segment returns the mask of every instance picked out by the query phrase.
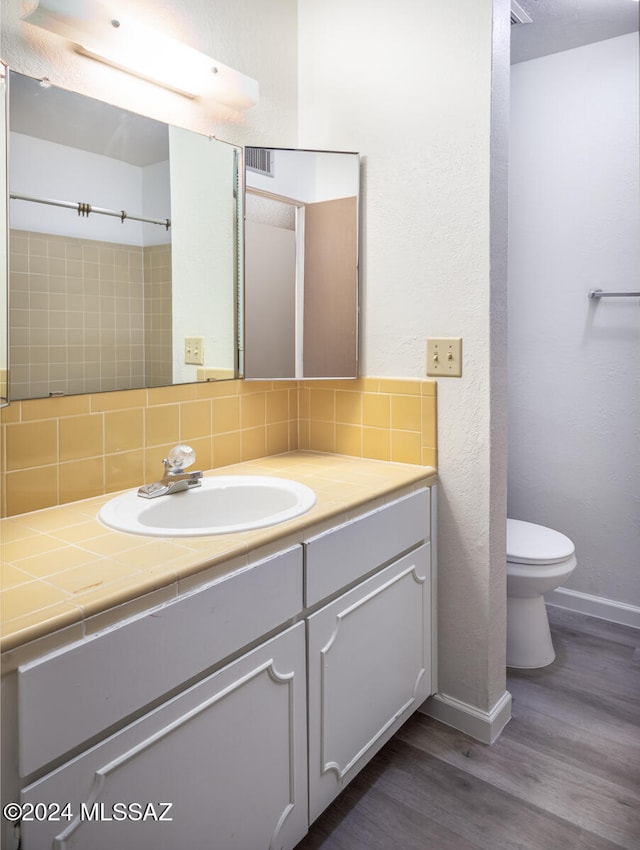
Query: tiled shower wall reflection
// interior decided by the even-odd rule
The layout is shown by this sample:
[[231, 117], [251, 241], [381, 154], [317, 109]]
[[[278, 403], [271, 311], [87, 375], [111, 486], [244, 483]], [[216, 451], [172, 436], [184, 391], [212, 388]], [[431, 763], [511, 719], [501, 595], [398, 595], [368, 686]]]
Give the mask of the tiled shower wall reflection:
[[[10, 396], [14, 399], [143, 387], [146, 382], [145, 332], [149, 334], [153, 353], [168, 345], [168, 356], [153, 373], [151, 380], [156, 384], [171, 381], [170, 246], [146, 249], [135, 246], [23, 231], [12, 230], [10, 238]], [[145, 321], [145, 265], [149, 271], [150, 288], [156, 287], [160, 281], [164, 291], [159, 306], [166, 312], [161, 318], [157, 306]]]
[[172, 293], [171, 244], [144, 247], [144, 372], [145, 380], [144, 385], [149, 387], [162, 386], [172, 383]]

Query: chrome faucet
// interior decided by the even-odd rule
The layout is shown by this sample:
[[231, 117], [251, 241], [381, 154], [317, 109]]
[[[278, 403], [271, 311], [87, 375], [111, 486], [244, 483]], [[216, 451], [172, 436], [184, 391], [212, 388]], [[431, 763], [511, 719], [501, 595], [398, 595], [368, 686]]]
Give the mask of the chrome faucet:
[[202, 471], [185, 472], [184, 470], [195, 462], [195, 451], [188, 445], [178, 445], [170, 450], [167, 458], [163, 459], [164, 474], [161, 480], [140, 487], [137, 493], [139, 497], [150, 499], [191, 489], [200, 486], [203, 475]]

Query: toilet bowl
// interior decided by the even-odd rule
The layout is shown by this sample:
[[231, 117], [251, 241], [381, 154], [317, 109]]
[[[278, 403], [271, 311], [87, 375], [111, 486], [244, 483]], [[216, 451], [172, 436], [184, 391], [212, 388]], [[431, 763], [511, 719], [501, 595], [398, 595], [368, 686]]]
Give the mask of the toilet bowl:
[[563, 584], [576, 567], [575, 548], [571, 540], [561, 533], [549, 528], [520, 520], [507, 519], [507, 666], [526, 669], [543, 667], [553, 662], [555, 656], [543, 594]]

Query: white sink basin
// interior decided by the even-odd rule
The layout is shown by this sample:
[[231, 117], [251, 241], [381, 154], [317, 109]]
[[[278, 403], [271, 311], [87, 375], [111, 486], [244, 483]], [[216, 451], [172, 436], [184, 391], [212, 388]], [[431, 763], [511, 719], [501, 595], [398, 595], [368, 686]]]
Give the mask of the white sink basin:
[[105, 525], [115, 530], [154, 537], [184, 537], [223, 534], [243, 531], [275, 525], [305, 513], [316, 503], [316, 495], [311, 489], [297, 482], [285, 479], [256, 476], [216, 476], [202, 479], [202, 485], [186, 491], [150, 499], [138, 497], [136, 490], [129, 491], [113, 498], [99, 510], [98, 519]]

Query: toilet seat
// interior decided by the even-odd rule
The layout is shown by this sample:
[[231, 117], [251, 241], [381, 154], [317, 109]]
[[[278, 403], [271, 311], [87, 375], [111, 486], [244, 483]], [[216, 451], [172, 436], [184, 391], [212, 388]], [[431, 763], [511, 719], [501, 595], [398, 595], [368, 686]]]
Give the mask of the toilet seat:
[[574, 543], [563, 534], [547, 527], [524, 521], [508, 518], [507, 523], [506, 548], [508, 562], [516, 564], [545, 565], [559, 564], [571, 559], [575, 551]]

